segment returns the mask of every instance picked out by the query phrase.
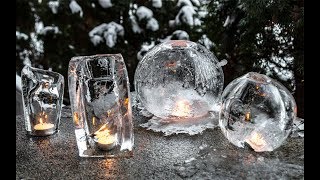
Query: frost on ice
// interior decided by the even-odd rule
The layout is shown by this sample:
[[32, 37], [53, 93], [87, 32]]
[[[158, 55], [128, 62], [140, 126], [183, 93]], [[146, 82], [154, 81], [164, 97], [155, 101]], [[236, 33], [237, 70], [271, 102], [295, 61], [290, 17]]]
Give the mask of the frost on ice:
[[59, 5], [59, 1], [50, 1], [49, 0], [48, 5], [51, 10], [53, 14], [57, 14], [58, 9]]
[[142, 107], [154, 115], [154, 117], [142, 126], [155, 131], [161, 131], [168, 135], [175, 133], [187, 133], [194, 134], [202, 132], [204, 129], [212, 127], [218, 116], [211, 115], [215, 110], [214, 106], [218, 103], [222, 92], [223, 82], [223, 75], [222, 68], [217, 65], [218, 61], [211, 52], [204, 47], [194, 42], [183, 40], [169, 40], [154, 47], [144, 55], [137, 67], [134, 80], [135, 88], [137, 92], [137, 98]]
[[117, 41], [118, 36], [124, 36], [124, 30], [123, 26], [119, 24], [114, 22], [109, 22], [111, 23], [104, 23], [94, 28], [89, 32], [89, 36], [92, 43], [96, 46], [101, 43], [105, 41], [106, 45], [111, 48], [114, 47]]
[[109, 8], [113, 6], [112, 2], [110, 1], [112, 0], [98, 0], [98, 1], [101, 6], [101, 7], [105, 8]]
[[79, 13], [81, 14], [79, 14], [81, 18], [83, 16], [83, 12], [81, 7], [75, 0], [71, 0], [70, 5], [69, 3], [69, 8], [72, 10], [70, 11], [74, 14]]

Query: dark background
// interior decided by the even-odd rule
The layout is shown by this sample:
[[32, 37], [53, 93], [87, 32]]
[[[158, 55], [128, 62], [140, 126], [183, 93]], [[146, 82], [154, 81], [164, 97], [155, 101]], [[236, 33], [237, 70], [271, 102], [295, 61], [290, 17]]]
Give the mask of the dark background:
[[[67, 73], [69, 60], [74, 56], [113, 53], [121, 53], [125, 60], [131, 83], [131, 90], [134, 90], [133, 83], [134, 72], [138, 62], [137, 53], [143, 55], [147, 50], [141, 50], [143, 44], [159, 43], [165, 39], [186, 39], [206, 45], [220, 60], [225, 59], [229, 62], [223, 67], [225, 79], [225, 86], [234, 79], [250, 71], [266, 74], [282, 83], [293, 93], [298, 107], [298, 116], [304, 119], [304, 0], [279, 0], [275, 1], [265, 0], [214, 0], [210, 1], [204, 0], [184, 0], [176, 1], [162, 0], [162, 8], [153, 7], [152, 0], [139, 0], [135, 1], [123, 0], [112, 1], [112, 7], [104, 8], [100, 5], [99, 0], [76, 0], [77, 4], [82, 8], [82, 18], [79, 13], [72, 13], [69, 6], [71, 1], [63, 0], [58, 1], [36, 0], [18, 0], [16, 4], [16, 72], [19, 76], [25, 63], [38, 68], [49, 69], [63, 74], [67, 83]], [[90, 41], [89, 32], [95, 27], [103, 23], [109, 23], [113, 21], [124, 27], [124, 36], [118, 36], [114, 47], [108, 47], [105, 41], [96, 46]], [[143, 5], [153, 11], [153, 17], [158, 21], [159, 29], [155, 31], [146, 28], [149, 19], [137, 20], [136, 9]], [[195, 25], [191, 26], [183, 22], [184, 13], [183, 6], [191, 6], [188, 8], [194, 10], [192, 17], [193, 22], [197, 19], [201, 20], [201, 25]], [[142, 33], [133, 32], [130, 19], [130, 14], [136, 18]], [[209, 46], [200, 40], [205, 34], [214, 44]], [[188, 37], [180, 37], [174, 31], [182, 30], [188, 33]], [[169, 21], [177, 18], [183, 23], [169, 26]], [[59, 2], [56, 13], [50, 8], [51, 4], [55, 4]], [[66, 93], [64, 104], [68, 104], [68, 93]], [[42, 28], [37, 25], [43, 24]], [[66, 82], [66, 92], [68, 87]]]

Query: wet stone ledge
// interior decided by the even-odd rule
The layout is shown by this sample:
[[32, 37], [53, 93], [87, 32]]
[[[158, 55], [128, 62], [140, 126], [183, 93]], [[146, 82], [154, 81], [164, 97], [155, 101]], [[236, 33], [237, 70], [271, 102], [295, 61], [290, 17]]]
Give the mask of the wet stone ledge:
[[272, 152], [257, 153], [249, 149], [244, 149], [238, 148], [229, 143], [218, 128], [206, 130], [201, 134], [191, 136], [184, 134], [165, 136], [163, 134], [149, 131], [137, 125], [147, 120], [137, 115], [137, 111], [134, 110], [134, 120], [135, 124], [134, 129], [135, 137], [134, 156], [130, 158], [118, 159], [80, 158], [78, 154], [73, 124], [71, 117], [71, 111], [69, 107], [64, 107], [61, 120], [60, 132], [52, 136], [45, 138], [28, 137], [24, 128], [24, 121], [23, 116], [16, 116], [16, 179], [225, 179], [304, 179], [304, 137], [289, 137], [285, 143], [279, 148]]

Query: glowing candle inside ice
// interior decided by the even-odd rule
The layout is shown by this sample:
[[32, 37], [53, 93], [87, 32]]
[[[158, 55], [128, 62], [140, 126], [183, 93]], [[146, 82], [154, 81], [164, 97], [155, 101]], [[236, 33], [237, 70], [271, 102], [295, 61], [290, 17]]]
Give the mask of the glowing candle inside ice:
[[254, 131], [248, 139], [246, 139], [246, 141], [254, 150], [258, 152], [263, 150], [263, 149], [266, 145], [267, 144], [263, 137], [260, 133], [255, 132]]
[[172, 115], [175, 116], [181, 117], [185, 117], [190, 115], [191, 108], [189, 102], [184, 100], [180, 100], [179, 102], [178, 100], [173, 110]]
[[[54, 124], [50, 123], [48, 123], [44, 122], [42, 117], [39, 118], [39, 123], [34, 126], [34, 129], [37, 130], [48, 130], [53, 128], [54, 126]], [[47, 115], [44, 114], [44, 112], [43, 112], [44, 118], [47, 119]]]
[[110, 150], [115, 146], [116, 142], [116, 137], [113, 135], [111, 135], [109, 130], [108, 130], [106, 125], [103, 125], [98, 131], [93, 134], [95, 134], [95, 138], [97, 139], [96, 143], [98, 147], [99, 148], [103, 150]]

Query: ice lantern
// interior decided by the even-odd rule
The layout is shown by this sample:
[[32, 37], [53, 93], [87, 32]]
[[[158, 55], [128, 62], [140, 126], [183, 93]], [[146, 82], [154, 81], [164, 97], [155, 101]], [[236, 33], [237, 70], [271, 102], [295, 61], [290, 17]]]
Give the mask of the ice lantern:
[[35, 68], [29, 66], [25, 66], [22, 70], [21, 74], [24, 112], [25, 121], [25, 125], [27, 133], [32, 136], [46, 136], [51, 135], [58, 132], [60, 120], [61, 112], [61, 108], [64, 92], [64, 78], [61, 74], [54, 72], [46, 70]]
[[225, 89], [222, 95], [222, 105], [219, 120], [219, 124], [225, 137], [233, 144], [239, 147], [250, 146], [255, 152], [272, 151], [280, 146], [288, 136], [292, 130], [293, 126], [293, 122], [296, 117], [296, 113], [297, 107], [294, 99], [288, 90], [278, 82], [265, 75], [253, 72], [250, 72], [232, 81]]
[[178, 123], [186, 120], [190, 120], [194, 122], [207, 116], [219, 100], [222, 92], [224, 79], [222, 69], [216, 57], [207, 49], [201, 45], [190, 41], [182, 40], [171, 40], [158, 45], [146, 53], [142, 60], [138, 64], [135, 74], [134, 83], [137, 94], [137, 99], [145, 109], [157, 117], [162, 121], [166, 123]]
[[80, 157], [114, 157], [131, 156], [134, 142], [131, 105], [130, 100], [130, 94], [128, 77], [126, 67], [123, 59], [120, 54], [106, 54], [104, 55], [98, 55], [73, 57], [69, 63], [68, 78], [69, 92], [75, 130], [76, 139]]

